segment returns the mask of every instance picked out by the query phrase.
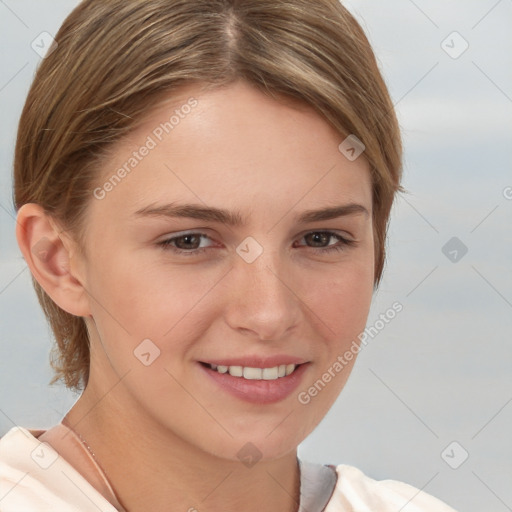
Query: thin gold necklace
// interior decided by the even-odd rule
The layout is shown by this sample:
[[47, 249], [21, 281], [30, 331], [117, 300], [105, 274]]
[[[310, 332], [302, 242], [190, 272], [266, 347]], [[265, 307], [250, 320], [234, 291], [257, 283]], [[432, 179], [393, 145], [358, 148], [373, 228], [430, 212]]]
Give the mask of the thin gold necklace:
[[122, 507], [122, 512], [128, 512], [128, 510], [121, 501], [108, 475], [100, 463], [95, 454], [85, 439], [81, 435], [78, 431], [74, 431], [78, 436], [80, 440], [94, 459], [96, 463], [102, 472], [104, 476], [110, 487], [112, 493], [117, 501]]

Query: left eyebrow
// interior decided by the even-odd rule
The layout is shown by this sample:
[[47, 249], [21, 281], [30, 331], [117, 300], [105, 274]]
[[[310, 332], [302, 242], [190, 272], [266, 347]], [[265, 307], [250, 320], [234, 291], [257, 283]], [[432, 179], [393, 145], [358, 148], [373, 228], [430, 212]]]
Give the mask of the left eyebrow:
[[328, 220], [351, 215], [363, 214], [368, 217], [370, 212], [362, 205], [353, 203], [350, 204], [314, 210], [308, 210], [295, 217], [296, 221], [300, 223], [308, 223]]
[[243, 224], [244, 220], [242, 216], [239, 212], [231, 212], [224, 209], [196, 204], [177, 204], [171, 203], [160, 205], [151, 205], [141, 209], [137, 210], [134, 214], [138, 216], [150, 216], [176, 218], [191, 218], [206, 221], [216, 222], [232, 226], [239, 226]]
[[[206, 221], [216, 222], [231, 226], [241, 226], [246, 222], [242, 214], [236, 210], [232, 212], [224, 209], [195, 204], [172, 204], [151, 205], [138, 210], [133, 213], [137, 216], [148, 216], [178, 218], [191, 218]], [[299, 223], [309, 223], [328, 220], [346, 216], [362, 214], [369, 216], [369, 212], [362, 204], [351, 203], [350, 204], [305, 211], [294, 216], [294, 220]]]

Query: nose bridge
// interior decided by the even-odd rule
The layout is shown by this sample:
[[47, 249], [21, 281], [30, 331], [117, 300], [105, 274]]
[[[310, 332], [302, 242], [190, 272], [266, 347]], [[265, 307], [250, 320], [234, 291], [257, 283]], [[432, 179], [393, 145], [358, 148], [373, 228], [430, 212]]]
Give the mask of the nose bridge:
[[283, 263], [283, 257], [276, 251], [267, 250], [255, 261], [251, 264], [239, 265], [244, 269], [240, 271], [246, 276], [248, 287], [248, 291], [253, 291], [256, 297], [261, 293], [274, 299], [288, 294], [289, 292], [283, 282], [286, 267]]
[[277, 250], [264, 249], [251, 263], [242, 256], [235, 261], [232, 279], [234, 290], [232, 296], [232, 301], [227, 308], [227, 319], [232, 328], [253, 331], [260, 339], [277, 339], [298, 322], [300, 307], [295, 296], [289, 288], [288, 264], [285, 256]]

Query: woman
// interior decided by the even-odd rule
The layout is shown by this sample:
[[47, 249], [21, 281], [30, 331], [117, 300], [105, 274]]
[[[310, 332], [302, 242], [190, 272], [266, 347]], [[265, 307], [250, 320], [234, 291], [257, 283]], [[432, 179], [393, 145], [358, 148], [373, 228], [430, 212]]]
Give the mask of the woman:
[[33, 276], [37, 294], [57, 340], [56, 377], [83, 394], [58, 425], [46, 431], [14, 428], [0, 441], [1, 510], [252, 511], [452, 511], [439, 500], [401, 482], [371, 480], [354, 467], [313, 465], [297, 459], [297, 446], [319, 423], [344, 387], [356, 357], [338, 361], [360, 338], [383, 269], [386, 228], [394, 195], [400, 190], [401, 158], [400, 135], [392, 104], [365, 35], [351, 15], [335, 0], [235, 1], [85, 0], [68, 16], [37, 73], [21, 117], [15, 156], [15, 201], [18, 212], [17, 240]]

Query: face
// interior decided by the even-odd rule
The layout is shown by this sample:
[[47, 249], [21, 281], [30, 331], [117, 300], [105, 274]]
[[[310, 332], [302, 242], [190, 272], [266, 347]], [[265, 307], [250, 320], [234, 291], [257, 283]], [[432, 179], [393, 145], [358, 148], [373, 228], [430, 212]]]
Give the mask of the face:
[[102, 394], [115, 387], [118, 421], [165, 435], [176, 436], [199, 449], [230, 460], [249, 441], [267, 458], [276, 458], [292, 451], [322, 419], [346, 382], [355, 359], [342, 358], [364, 329], [373, 291], [374, 265], [371, 180], [364, 155], [351, 162], [337, 149], [343, 139], [313, 110], [275, 101], [241, 81], [228, 87], [207, 91], [192, 85], [154, 112], [112, 152], [91, 199], [86, 221], [86, 253], [79, 267], [90, 305], [91, 367], [90, 385]]

